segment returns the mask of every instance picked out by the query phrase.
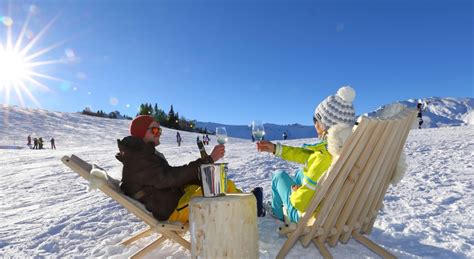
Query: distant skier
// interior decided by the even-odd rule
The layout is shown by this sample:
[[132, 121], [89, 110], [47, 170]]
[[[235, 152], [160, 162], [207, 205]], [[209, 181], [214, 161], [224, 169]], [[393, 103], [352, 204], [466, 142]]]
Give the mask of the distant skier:
[[255, 139], [252, 133], [251, 136], [252, 142], [255, 142]]
[[208, 146], [210, 141], [211, 140], [209, 136], [208, 135], [207, 133], [206, 136], [206, 141]]
[[284, 140], [286, 140], [288, 136], [286, 132], [286, 130], [282, 135]]
[[424, 110], [423, 103], [420, 102], [417, 104], [418, 114], [417, 116], [419, 120], [419, 127], [417, 128], [421, 129], [421, 127], [424, 121], [423, 122], [422, 115], [422, 111]]
[[27, 144], [31, 149], [31, 140], [32, 140], [30, 135], [28, 135], [27, 140]]
[[50, 141], [51, 145], [51, 149], [56, 149], [55, 142], [55, 140], [53, 136]]
[[182, 139], [180, 134], [178, 131], [176, 135], [176, 140], [178, 144], [178, 148], [181, 144]]
[[38, 149], [38, 140], [39, 139], [35, 138], [33, 140], [34, 146], [33, 144], [33, 149]]
[[41, 136], [38, 140], [38, 147], [39, 149], [43, 149], [43, 140]]

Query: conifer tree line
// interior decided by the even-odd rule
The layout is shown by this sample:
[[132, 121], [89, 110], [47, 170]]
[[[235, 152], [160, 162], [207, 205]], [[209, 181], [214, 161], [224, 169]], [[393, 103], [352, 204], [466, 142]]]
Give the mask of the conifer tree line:
[[[205, 134], [211, 133], [206, 128], [202, 128], [196, 127], [196, 120], [189, 120], [184, 117], [179, 115], [179, 113], [174, 111], [173, 105], [172, 104], [168, 113], [158, 107], [157, 103], [154, 104], [142, 103], [138, 112], [137, 115], [150, 115], [154, 117], [161, 125], [166, 127], [184, 131], [197, 132]], [[118, 111], [107, 113], [102, 110], [98, 110], [97, 112], [92, 111], [89, 107], [86, 107], [81, 113], [86, 115], [106, 118], [117, 119], [127, 119], [132, 120], [133, 118], [129, 116], [125, 115], [121, 115]]]
[[137, 115], [150, 115], [154, 117], [161, 125], [166, 127], [184, 131], [197, 132], [205, 134], [209, 133], [206, 128], [202, 128], [196, 127], [196, 120], [189, 120], [184, 117], [179, 115], [174, 109], [172, 104], [168, 113], [158, 107], [157, 102], [153, 105], [148, 103], [143, 103], [140, 105], [140, 109]]
[[125, 115], [121, 115], [119, 111], [115, 111], [108, 113], [107, 113], [102, 110], [98, 110], [97, 112], [93, 112], [89, 107], [86, 107], [81, 113], [85, 115], [93, 116], [98, 117], [116, 119], [127, 119], [131, 120], [134, 119], [129, 116]]

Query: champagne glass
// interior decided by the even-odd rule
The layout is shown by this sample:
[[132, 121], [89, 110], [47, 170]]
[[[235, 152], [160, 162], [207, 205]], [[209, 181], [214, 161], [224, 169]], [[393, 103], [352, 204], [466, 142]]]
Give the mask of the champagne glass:
[[257, 141], [261, 141], [263, 138], [265, 134], [265, 132], [264, 127], [261, 121], [253, 121], [252, 124], [252, 134]]
[[218, 143], [223, 145], [224, 144], [228, 141], [228, 137], [227, 135], [226, 128], [224, 127], [217, 127], [216, 130], [216, 135], [217, 141]]

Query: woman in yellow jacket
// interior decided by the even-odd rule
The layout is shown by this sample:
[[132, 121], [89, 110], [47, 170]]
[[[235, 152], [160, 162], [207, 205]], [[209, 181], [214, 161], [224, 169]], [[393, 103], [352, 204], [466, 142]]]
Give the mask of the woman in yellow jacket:
[[276, 171], [272, 177], [272, 211], [275, 216], [282, 220], [284, 216], [283, 209], [285, 209], [289, 219], [293, 222], [297, 222], [301, 215], [306, 209], [314, 193], [317, 184], [320, 178], [327, 170], [331, 166], [332, 162], [338, 154], [344, 142], [352, 132], [351, 130], [356, 120], [355, 113], [352, 103], [355, 97], [355, 91], [351, 87], [345, 86], [338, 90], [336, 95], [332, 95], [323, 100], [316, 108], [313, 117], [314, 125], [320, 140], [316, 145], [305, 145], [302, 147], [292, 147], [274, 143], [267, 141], [261, 141], [257, 143], [258, 151], [269, 152], [288, 161], [295, 162], [304, 165], [302, 170], [297, 171], [293, 178], [286, 171]]

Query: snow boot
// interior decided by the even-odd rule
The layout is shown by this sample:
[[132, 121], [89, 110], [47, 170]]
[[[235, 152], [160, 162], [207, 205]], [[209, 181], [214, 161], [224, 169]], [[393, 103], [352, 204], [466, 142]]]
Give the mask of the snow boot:
[[257, 202], [257, 216], [259, 217], [263, 217], [266, 215], [266, 211], [263, 205], [263, 188], [261, 187], [257, 187], [252, 190]]

